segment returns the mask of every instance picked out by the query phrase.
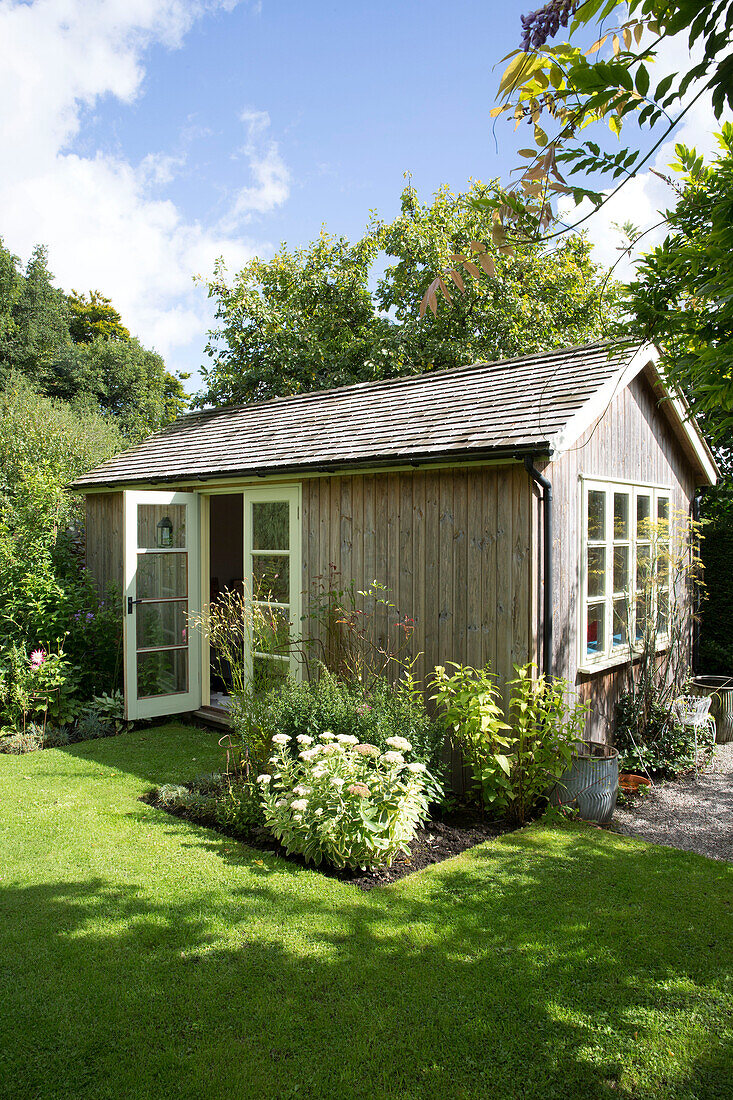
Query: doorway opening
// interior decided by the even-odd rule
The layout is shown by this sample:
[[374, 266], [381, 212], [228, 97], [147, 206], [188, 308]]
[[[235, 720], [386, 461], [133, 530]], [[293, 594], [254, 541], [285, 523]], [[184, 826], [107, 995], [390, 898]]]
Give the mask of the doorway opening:
[[[241, 493], [214, 495], [210, 496], [209, 543], [209, 601], [213, 604], [226, 589], [241, 595], [244, 585], [244, 560], [243, 497]], [[212, 649], [209, 662], [210, 707], [220, 710], [228, 710], [231, 674], [225, 662], [219, 660], [216, 654]]]

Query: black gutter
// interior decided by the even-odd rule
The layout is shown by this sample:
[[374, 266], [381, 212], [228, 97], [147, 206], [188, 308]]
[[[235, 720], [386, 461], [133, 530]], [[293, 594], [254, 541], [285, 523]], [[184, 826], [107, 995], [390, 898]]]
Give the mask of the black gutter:
[[538, 441], [526, 446], [505, 446], [483, 449], [464, 448], [452, 450], [430, 451], [404, 455], [366, 457], [351, 461], [335, 459], [324, 464], [324, 460], [271, 467], [251, 467], [228, 470], [207, 470], [164, 476], [141, 475], [132, 479], [123, 477], [110, 480], [68, 483], [64, 488], [73, 492], [83, 492], [93, 489], [132, 489], [141, 484], [172, 485], [179, 483], [203, 482], [267, 476], [295, 477], [311, 473], [339, 474], [383, 467], [403, 466], [407, 468], [436, 463], [486, 462], [490, 464], [496, 460], [511, 459], [521, 462], [524, 455], [550, 454], [550, 443], [545, 441]]
[[553, 664], [552, 654], [553, 636], [553, 572], [552, 539], [552, 486], [550, 481], [534, 467], [534, 455], [524, 455], [525, 468], [532, 478], [543, 489], [543, 580], [544, 584], [543, 601], [543, 642], [542, 646], [543, 672], [546, 677], [551, 677]]

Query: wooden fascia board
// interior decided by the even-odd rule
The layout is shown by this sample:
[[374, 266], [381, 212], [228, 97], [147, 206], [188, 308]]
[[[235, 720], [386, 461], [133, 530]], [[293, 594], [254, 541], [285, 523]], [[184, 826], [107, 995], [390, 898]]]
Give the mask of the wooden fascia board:
[[720, 472], [715, 459], [708, 445], [690, 414], [689, 406], [683, 397], [677, 396], [670, 391], [661, 372], [655, 364], [648, 364], [646, 374], [651, 386], [659, 399], [659, 405], [676, 433], [687, 456], [703, 477], [707, 485], [716, 485]]
[[577, 414], [569, 420], [565, 427], [551, 442], [550, 460], [555, 461], [576, 444], [579, 440], [605, 412], [617, 394], [630, 384], [643, 371], [656, 392], [660, 403], [686, 454], [708, 485], [715, 485], [719, 472], [714, 457], [696, 424], [689, 414], [689, 408], [683, 398], [676, 396], [669, 388], [658, 366], [659, 350], [652, 344], [645, 344], [638, 348], [627, 365], [604, 384]]
[[550, 442], [550, 460], [555, 461], [574, 446], [605, 412], [616, 395], [629, 385], [648, 363], [656, 361], [659, 354], [654, 345], [646, 344], [638, 348], [626, 366], [611, 376], [568, 422], [562, 430]]

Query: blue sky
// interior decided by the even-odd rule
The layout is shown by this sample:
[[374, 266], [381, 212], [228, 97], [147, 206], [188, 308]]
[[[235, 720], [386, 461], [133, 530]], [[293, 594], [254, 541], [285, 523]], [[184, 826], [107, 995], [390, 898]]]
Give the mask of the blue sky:
[[[235, 270], [255, 253], [268, 256], [282, 239], [295, 246], [311, 241], [324, 221], [332, 232], [358, 237], [372, 208], [388, 219], [396, 213], [406, 170], [423, 199], [443, 183], [462, 190], [469, 177], [508, 176], [519, 141], [507, 122], [493, 130], [490, 118], [502, 57], [520, 41], [520, 14], [532, 4], [470, 0], [375, 0], [370, 4], [283, 0], [0, 0], [0, 100], [13, 108], [0, 114], [0, 238], [26, 261], [35, 242], [48, 244], [51, 268], [64, 289], [98, 288], [112, 298], [135, 335], [161, 352], [173, 369], [197, 371], [212, 313], [203, 288], [193, 286], [192, 274], [209, 275], [218, 254]], [[600, 260], [614, 259], [610, 219], [650, 221], [656, 206], [669, 201], [659, 181], [647, 174], [593, 230]], [[712, 129], [703, 107], [682, 136], [692, 144]], [[670, 148], [661, 150], [656, 164], [662, 167], [670, 160]]]

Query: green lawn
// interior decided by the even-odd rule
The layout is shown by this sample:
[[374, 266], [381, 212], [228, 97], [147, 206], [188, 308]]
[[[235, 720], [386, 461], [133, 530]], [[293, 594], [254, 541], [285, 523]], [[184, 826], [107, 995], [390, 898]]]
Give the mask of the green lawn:
[[136, 800], [154, 784], [184, 779], [215, 766], [219, 753], [213, 733], [173, 725], [23, 757], [0, 756], [0, 1095], [4, 1097], [227, 1098], [279, 1097], [522, 1098], [664, 1097], [733, 1098], [733, 867], [584, 827], [532, 828], [499, 839], [385, 889], [366, 894], [166, 815]]

